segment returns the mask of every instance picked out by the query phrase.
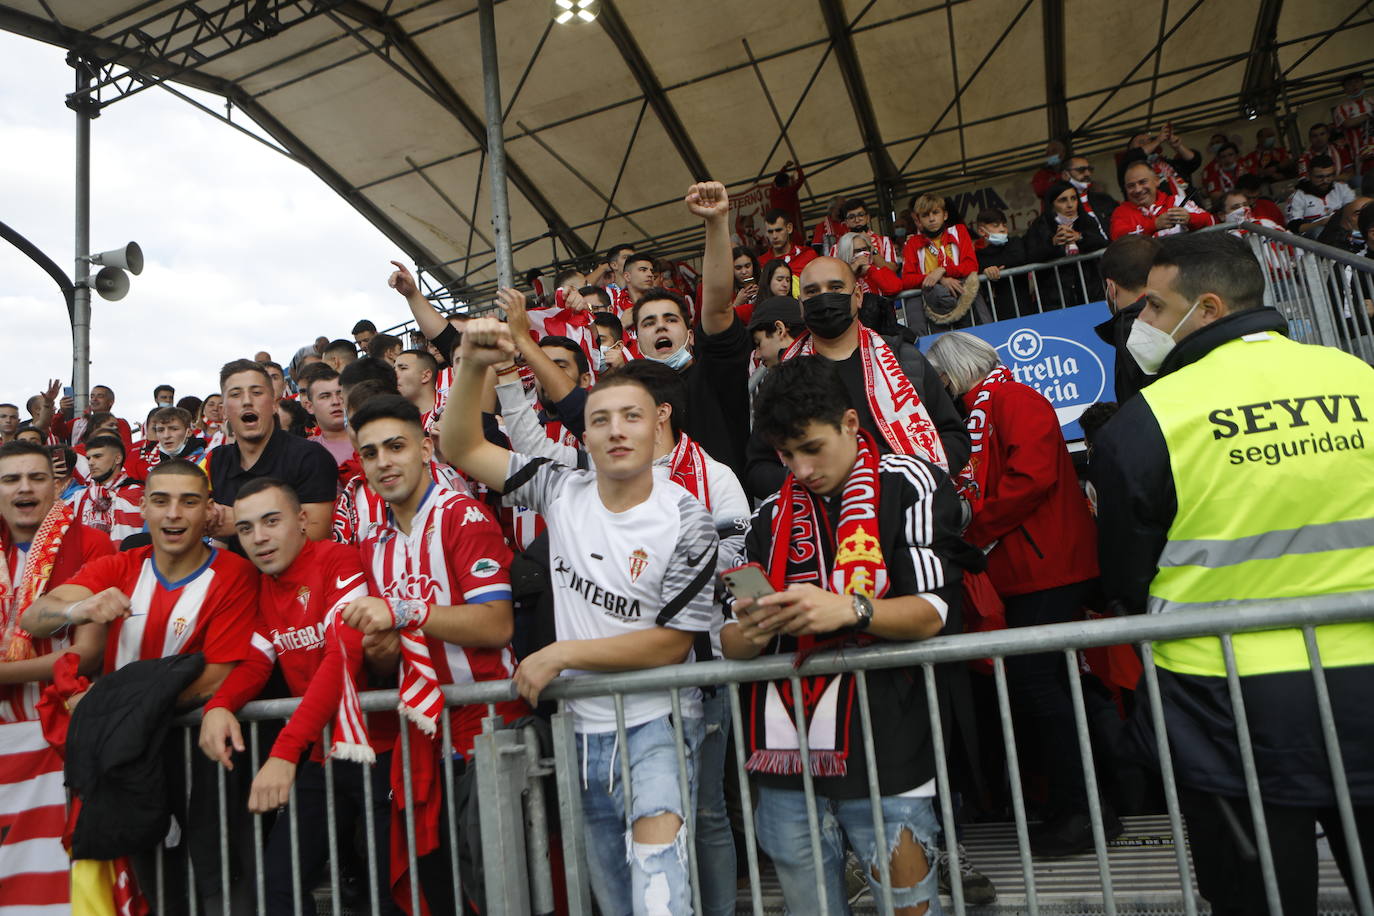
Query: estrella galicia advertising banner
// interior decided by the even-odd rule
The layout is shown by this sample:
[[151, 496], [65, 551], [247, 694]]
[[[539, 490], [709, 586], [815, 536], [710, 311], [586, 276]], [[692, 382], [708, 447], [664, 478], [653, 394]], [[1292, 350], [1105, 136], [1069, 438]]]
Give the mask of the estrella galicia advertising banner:
[[[960, 329], [983, 339], [992, 345], [1017, 381], [1032, 387], [1046, 397], [1054, 407], [1066, 440], [1078, 440], [1084, 437], [1078, 419], [1087, 408], [1097, 402], [1114, 400], [1114, 350], [1096, 335], [1094, 327], [1111, 317], [1105, 301], [1091, 303], [968, 328]], [[920, 346], [924, 352], [940, 334], [921, 337]]]

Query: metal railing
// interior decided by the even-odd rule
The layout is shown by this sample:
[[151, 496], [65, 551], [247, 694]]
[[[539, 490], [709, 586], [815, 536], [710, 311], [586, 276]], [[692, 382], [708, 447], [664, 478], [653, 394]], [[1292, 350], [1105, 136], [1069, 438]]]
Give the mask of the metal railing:
[[1374, 364], [1374, 329], [1371, 325], [1371, 313], [1374, 309], [1374, 259], [1363, 257], [1290, 233], [1246, 222], [1246, 238], [1265, 272], [1266, 280], [1266, 303], [1280, 310], [1289, 321], [1290, 333], [1293, 339], [1335, 347]]
[[[991, 658], [1019, 861], [1025, 888], [1024, 912], [1040, 913], [1005, 660], [1012, 655], [1061, 652], [1068, 675], [1103, 911], [1113, 915], [1132, 902], [1115, 892], [1079, 666], [1080, 650], [1126, 644], [1136, 646], [1143, 664], [1142, 690], [1149, 705], [1183, 912], [1194, 916], [1199, 910], [1151, 642], [1217, 635], [1223, 653], [1248, 803], [1257, 830], [1254, 835], [1270, 910], [1282, 913], [1244, 700], [1231, 642], [1232, 634], [1279, 628], [1302, 628], [1314, 683], [1315, 707], [1330, 767], [1331, 785], [1345, 833], [1355, 908], [1336, 911], [1374, 915], [1333, 709], [1314, 627], [1374, 619], [1374, 592], [1291, 599], [1218, 608], [1216, 612], [1128, 617], [945, 636], [919, 642], [817, 654], [795, 667], [791, 655], [686, 664], [619, 674], [556, 679], [543, 696], [561, 702], [552, 720], [552, 757], [541, 752], [532, 730], [500, 727], [493, 705], [515, 696], [511, 681], [443, 687], [447, 706], [486, 704], [488, 715], [468, 766], [476, 766], [487, 914], [553, 913], [556, 885], [565, 889], [567, 914], [592, 914], [576, 733], [565, 700], [614, 696], [618, 746], [628, 747], [623, 700], [629, 695], [668, 692], [679, 724], [685, 689], [713, 687], [727, 691], [750, 890], [738, 909], [761, 916], [766, 906], [746, 757], [741, 700], [742, 684], [774, 680], [791, 682], [802, 758], [809, 759], [800, 696], [800, 678], [845, 671], [855, 675], [869, 792], [883, 864], [889, 858], [878, 795], [872, 710], [868, 706], [867, 672], [889, 669], [919, 670], [927, 694], [939, 806], [951, 881], [950, 898], [954, 913], [968, 913], [961, 873], [945, 730], [939, 711], [936, 667]], [[294, 787], [288, 807], [298, 914], [301, 888], [295, 842], [300, 830], [326, 828], [329, 834], [329, 889], [320, 902], [343, 913], [332, 770], [339, 764], [326, 760], [327, 825], [297, 825]], [[427, 891], [464, 899], [459, 869], [459, 828], [455, 819], [455, 760], [446, 753], [442, 767], [451, 881]], [[821, 913], [838, 911], [844, 901], [825, 902], [826, 889], [820, 874], [819, 801], [808, 766], [803, 766], [803, 787]], [[291, 715], [299, 700], [253, 701], [242, 710], [254, 760], [261, 760], [260, 727]], [[224, 771], [217, 768], [221, 883], [230, 887], [228, 807]], [[416, 875], [409, 744], [400, 740], [396, 753], [404, 754], [404, 805], [411, 874]], [[258, 912], [263, 911], [263, 816], [252, 817], [253, 886]], [[701, 911], [701, 883], [695, 849], [695, 815], [688, 809], [684, 822], [695, 913]], [[361, 695], [363, 710], [373, 713], [395, 710], [397, 691], [374, 691]], [[689, 749], [682, 728], [674, 727], [679, 779], [686, 799]], [[881, 867], [874, 902], [880, 912], [893, 912], [889, 869]], [[557, 825], [546, 822], [544, 795], [550, 775], [557, 798]], [[182, 739], [190, 781], [194, 722], [188, 719]], [[621, 754], [626, 817], [631, 809], [628, 755]], [[375, 864], [366, 912], [381, 913]], [[370, 802], [362, 818], [369, 843], [374, 834]], [[451, 746], [447, 715], [436, 739]], [[551, 847], [561, 849], [562, 871], [555, 875]]]
[[[1000, 269], [998, 280], [991, 280], [984, 271], [979, 273], [980, 292], [991, 309], [993, 320], [1008, 320], [1103, 300], [1105, 292], [1096, 264], [1104, 254], [1104, 248], [1089, 253], [1069, 256], [1050, 262], [1038, 262]], [[903, 290], [897, 298], [903, 301], [920, 298], [922, 290]], [[972, 309], [969, 314], [971, 324], [986, 323]], [[905, 316], [899, 308], [899, 316], [905, 321]]]

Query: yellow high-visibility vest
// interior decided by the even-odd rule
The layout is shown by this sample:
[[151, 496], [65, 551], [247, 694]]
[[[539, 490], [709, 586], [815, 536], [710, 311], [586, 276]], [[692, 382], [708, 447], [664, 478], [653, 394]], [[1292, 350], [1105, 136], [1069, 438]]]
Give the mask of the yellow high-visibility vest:
[[[1157, 380], [1141, 392], [1158, 422], [1167, 445], [1178, 507], [1149, 590], [1148, 612], [1226, 614], [1226, 609], [1247, 602], [1374, 590], [1374, 369], [1355, 357], [1332, 348], [1295, 343], [1274, 332], [1258, 332], [1224, 343], [1201, 359]], [[1307, 669], [1310, 663], [1301, 629], [1236, 635], [1233, 642], [1241, 676]], [[1374, 621], [1318, 627], [1317, 640], [1324, 667], [1374, 663]], [[1200, 637], [1155, 643], [1157, 664], [1182, 675], [1225, 676], [1220, 639]]]

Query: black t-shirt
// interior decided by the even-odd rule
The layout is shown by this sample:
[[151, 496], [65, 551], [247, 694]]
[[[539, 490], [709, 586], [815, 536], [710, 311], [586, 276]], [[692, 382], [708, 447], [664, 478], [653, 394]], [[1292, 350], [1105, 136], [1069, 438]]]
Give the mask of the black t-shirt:
[[727, 465], [742, 480], [746, 463], [745, 454], [750, 432], [750, 400], [748, 392], [748, 380], [753, 341], [744, 324], [735, 316], [730, 326], [718, 334], [708, 335], [698, 326], [696, 330], [693, 363], [681, 373], [689, 395], [683, 430], [713, 458]]
[[[939, 468], [915, 457], [888, 454], [880, 460], [879, 481], [878, 531], [889, 583], [886, 598], [930, 593], [946, 603], [947, 610], [944, 634], [962, 631], [962, 568], [978, 565], [977, 551], [960, 539], [961, 509], [951, 481]], [[935, 771], [926, 692], [921, 670], [913, 668], [870, 669], [867, 676], [880, 795], [897, 795], [930, 781]], [[849, 723], [849, 754], [845, 776], [814, 778], [816, 794], [830, 798], [847, 799], [867, 797], [868, 780], [863, 748], [862, 723], [856, 696]], [[771, 558], [771, 530], [777, 497], [769, 497], [755, 513], [744, 541], [747, 559], [767, 567]], [[762, 785], [793, 789], [801, 788], [801, 776], [759, 774], [755, 774]], [[797, 638], [780, 634], [763, 654], [791, 654], [797, 650]], [[841, 502], [839, 496], [822, 501], [833, 532], [838, 524]], [[825, 571], [833, 566], [835, 543], [823, 543]], [[751, 697], [765, 686], [748, 685]], [[825, 638], [842, 635], [838, 630]]]
[[251, 469], [244, 469], [238, 443], [220, 445], [209, 454], [209, 472], [214, 502], [232, 506], [240, 488], [252, 479], [270, 476], [283, 481], [295, 490], [301, 503], [334, 503], [337, 494], [338, 482], [338, 466], [328, 450], [319, 444], [277, 429], [273, 433], [261, 455]]

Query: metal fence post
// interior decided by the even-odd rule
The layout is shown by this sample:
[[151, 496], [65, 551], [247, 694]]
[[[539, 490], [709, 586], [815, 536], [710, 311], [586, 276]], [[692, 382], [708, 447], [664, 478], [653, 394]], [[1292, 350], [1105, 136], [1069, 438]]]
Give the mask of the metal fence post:
[[1315, 257], [1303, 257], [1297, 259], [1297, 266], [1311, 303], [1315, 329], [1317, 333], [1317, 343], [1340, 348], [1341, 340], [1333, 304], [1321, 276], [1320, 267]]
[[524, 815], [521, 800], [526, 778], [526, 754], [521, 733], [505, 729], [478, 734], [474, 740], [474, 763], [477, 768], [477, 776], [483, 862], [495, 866], [484, 870], [486, 912], [495, 916], [522, 916], [530, 912], [529, 882], [525, 843]]

